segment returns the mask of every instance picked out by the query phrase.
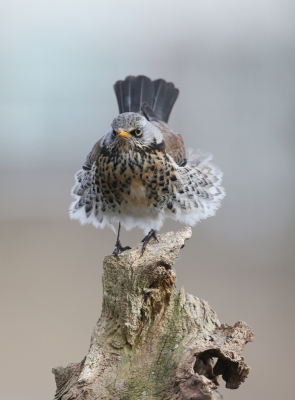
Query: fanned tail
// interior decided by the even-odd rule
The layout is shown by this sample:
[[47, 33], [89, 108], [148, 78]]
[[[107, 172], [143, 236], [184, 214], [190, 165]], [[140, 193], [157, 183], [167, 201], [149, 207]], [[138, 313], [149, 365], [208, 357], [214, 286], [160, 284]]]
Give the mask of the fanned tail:
[[145, 115], [150, 120], [157, 120], [168, 122], [169, 116], [180, 91], [175, 87], [173, 83], [160, 79], [153, 81], [149, 78], [145, 76], [128, 76], [124, 81], [120, 80], [114, 84], [114, 88], [119, 108], [119, 113], [130, 112], [135, 112]]

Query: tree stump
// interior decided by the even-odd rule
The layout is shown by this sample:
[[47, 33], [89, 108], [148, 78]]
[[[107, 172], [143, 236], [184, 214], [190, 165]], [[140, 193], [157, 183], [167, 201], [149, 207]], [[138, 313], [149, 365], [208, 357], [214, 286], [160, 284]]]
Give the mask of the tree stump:
[[159, 242], [152, 240], [142, 256], [140, 244], [132, 249], [121, 254], [118, 259], [112, 255], [105, 257], [103, 279], [103, 303], [101, 316], [93, 331], [88, 355], [79, 363], [53, 369], [57, 386], [55, 400], [161, 400], [201, 400], [222, 399], [217, 391], [219, 375], [225, 380], [227, 388], [236, 389], [246, 378], [250, 370], [240, 355], [246, 343], [253, 340], [254, 336], [250, 328], [240, 320], [232, 327], [226, 324], [220, 324], [216, 314], [207, 302], [189, 294], [185, 294], [183, 287], [178, 294], [175, 287], [176, 275], [173, 264], [185, 242], [191, 235], [191, 229], [187, 227], [175, 233], [171, 232], [159, 235]]

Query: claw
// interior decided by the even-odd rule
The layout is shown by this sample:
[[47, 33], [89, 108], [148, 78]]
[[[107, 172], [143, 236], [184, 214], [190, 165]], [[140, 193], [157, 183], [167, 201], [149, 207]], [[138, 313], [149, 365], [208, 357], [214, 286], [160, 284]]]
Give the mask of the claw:
[[132, 248], [128, 246], [123, 247], [120, 241], [120, 231], [121, 225], [119, 221], [119, 223], [118, 232], [114, 250], [112, 254], [116, 257], [119, 258], [119, 252], [125, 252], [123, 251], [128, 250]]
[[122, 247], [124, 246], [122, 246], [120, 241], [116, 241], [115, 246], [115, 248], [112, 254], [116, 256], [118, 259], [119, 257], [119, 253], [121, 252], [125, 252], [123, 251], [128, 250], [132, 248], [128, 246]]
[[142, 246], [142, 254], [143, 254], [149, 241], [152, 237], [159, 242], [159, 241], [157, 237], [157, 231], [156, 231], [152, 229], [145, 237], [142, 241], [143, 245]]

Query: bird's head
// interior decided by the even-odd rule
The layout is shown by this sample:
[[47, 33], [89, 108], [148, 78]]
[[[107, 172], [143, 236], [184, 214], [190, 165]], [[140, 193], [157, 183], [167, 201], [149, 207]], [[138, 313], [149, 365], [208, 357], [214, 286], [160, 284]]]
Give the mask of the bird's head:
[[124, 145], [133, 144], [137, 142], [142, 145], [148, 145], [153, 143], [160, 144], [163, 140], [162, 132], [157, 128], [153, 125], [143, 116], [137, 113], [129, 112], [121, 114], [112, 121], [111, 125], [111, 129], [105, 137], [102, 144], [108, 147], [115, 143]]

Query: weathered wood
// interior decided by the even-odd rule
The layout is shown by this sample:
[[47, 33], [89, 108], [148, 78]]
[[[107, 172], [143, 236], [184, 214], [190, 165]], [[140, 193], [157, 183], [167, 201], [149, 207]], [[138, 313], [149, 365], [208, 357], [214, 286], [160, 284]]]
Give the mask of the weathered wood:
[[185, 228], [177, 232], [170, 232], [159, 236], [159, 244], [154, 240], [148, 245], [146, 251], [141, 256], [141, 244], [125, 252], [117, 259], [113, 256], [106, 256], [104, 260], [102, 314], [93, 332], [88, 356], [79, 364], [71, 364], [65, 368], [59, 367], [53, 370], [56, 379], [57, 389], [55, 400], [81, 399], [86, 400], [201, 400], [218, 400], [222, 397], [215, 390], [218, 386], [218, 375], [222, 376], [228, 388], [238, 388], [248, 375], [250, 369], [244, 362], [240, 355], [246, 343], [253, 340], [253, 332], [244, 322], [239, 321], [233, 327], [219, 322], [216, 314], [207, 302], [185, 293], [183, 287], [178, 294], [175, 286], [176, 276], [173, 264], [185, 242], [191, 235], [191, 228]]

